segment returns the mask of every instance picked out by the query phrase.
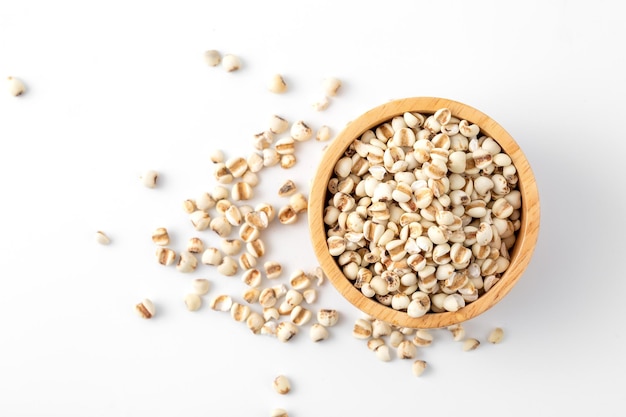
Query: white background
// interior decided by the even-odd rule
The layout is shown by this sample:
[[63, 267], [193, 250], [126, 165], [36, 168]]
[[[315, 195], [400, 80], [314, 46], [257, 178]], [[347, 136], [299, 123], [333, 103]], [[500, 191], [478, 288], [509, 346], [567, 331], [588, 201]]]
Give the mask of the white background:
[[[265, 416], [274, 407], [285, 407], [291, 416], [466, 415], [623, 415], [624, 347], [624, 168], [625, 25], [620, 1], [437, 2], [433, 1], [335, 2], [243, 1], [101, 2], [21, 0], [0, 3], [0, 79], [13, 75], [24, 80], [29, 91], [19, 99], [0, 93], [0, 416]], [[501, 345], [483, 344], [474, 352], [464, 352], [445, 330], [434, 332], [435, 342], [417, 354], [430, 365], [419, 379], [411, 374], [411, 361], [380, 362], [351, 332], [354, 320], [362, 315], [325, 283], [315, 308], [336, 308], [342, 315], [328, 340], [314, 345], [304, 331], [286, 345], [268, 336], [252, 335], [245, 325], [204, 306], [197, 313], [186, 312], [182, 300], [194, 277], [207, 277], [213, 284], [207, 299], [223, 291], [240, 300], [244, 284], [203, 265], [190, 275], [156, 264], [150, 235], [156, 227], [168, 227], [176, 250], [197, 233], [209, 244], [218, 244], [213, 234], [193, 230], [180, 204], [214, 187], [209, 152], [219, 147], [229, 156], [250, 154], [252, 134], [264, 130], [273, 112], [318, 127], [326, 123], [337, 133], [348, 121], [386, 100], [414, 96], [438, 96], [465, 102], [496, 119], [519, 142], [535, 172], [541, 199], [541, 232], [534, 256], [523, 278], [497, 306], [466, 324], [468, 334], [484, 341], [490, 329], [501, 325], [507, 334]], [[286, 272], [316, 267], [304, 216], [293, 227], [275, 225], [265, 233], [268, 257], [283, 262]], [[304, 192], [321, 157], [323, 144], [313, 141], [298, 145], [296, 168], [286, 171], [277, 167], [263, 171], [254, 202], [286, 203], [275, 194], [279, 183], [291, 177]], [[244, 64], [236, 74], [206, 66], [202, 57], [207, 48], [238, 55]], [[345, 83], [327, 111], [318, 114], [310, 106], [321, 93], [321, 80], [331, 74]], [[133, 306], [145, 296], [156, 302], [157, 316], [148, 322], [137, 317]], [[273, 73], [283, 73], [290, 88], [285, 95], [271, 95], [264, 86]], [[292, 378], [293, 392], [283, 397], [273, 392], [270, 381], [281, 372]], [[157, 189], [143, 188], [137, 177], [148, 168], [161, 172]], [[94, 231], [105, 230], [113, 240], [109, 247], [94, 243]]]

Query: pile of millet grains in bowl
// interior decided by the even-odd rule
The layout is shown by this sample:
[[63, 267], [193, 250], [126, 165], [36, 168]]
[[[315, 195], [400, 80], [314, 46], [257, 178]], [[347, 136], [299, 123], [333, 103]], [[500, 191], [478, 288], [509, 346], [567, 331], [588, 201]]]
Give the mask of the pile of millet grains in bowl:
[[511, 159], [492, 137], [481, 135], [479, 126], [457, 118], [445, 107], [432, 114], [405, 113], [368, 130], [355, 140], [336, 163], [328, 187], [328, 202], [324, 212], [328, 248], [343, 273], [362, 294], [396, 310], [405, 311], [411, 317], [420, 317], [428, 313], [453, 312], [476, 300], [492, 288], [509, 266], [509, 250], [513, 247], [520, 224], [521, 192], [517, 189], [518, 177]]

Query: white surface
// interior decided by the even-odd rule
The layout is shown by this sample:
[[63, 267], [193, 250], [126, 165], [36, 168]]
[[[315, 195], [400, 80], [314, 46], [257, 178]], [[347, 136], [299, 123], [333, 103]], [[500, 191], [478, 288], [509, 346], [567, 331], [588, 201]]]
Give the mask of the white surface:
[[[589, 414], [620, 415], [625, 404], [621, 389], [624, 372], [624, 276], [620, 258], [625, 248], [623, 181], [625, 68], [622, 40], [625, 34], [620, 2], [553, 1], [507, 2], [253, 2], [131, 2], [111, 0], [106, 2], [3, 1], [0, 10], [0, 76], [22, 77], [29, 91], [18, 99], [0, 93], [0, 180], [2, 185], [0, 235], [0, 416], [147, 416], [268, 415], [271, 407], [282, 406], [294, 417], [354, 415], [534, 415]], [[483, 345], [468, 354], [442, 330], [431, 347], [419, 351], [430, 367], [420, 379], [411, 375], [411, 361], [379, 362], [350, 331], [359, 314], [326, 283], [316, 307], [337, 308], [343, 317], [327, 341], [314, 345], [304, 333], [285, 345], [269, 337], [252, 335], [244, 325], [205, 307], [195, 313], [186, 312], [182, 301], [193, 277], [209, 277], [213, 286], [206, 299], [223, 291], [239, 298], [244, 285], [236, 278], [221, 277], [205, 265], [188, 276], [155, 263], [150, 235], [155, 227], [168, 227], [178, 250], [194, 233], [180, 203], [213, 187], [208, 151], [219, 146], [230, 156], [250, 153], [250, 135], [264, 129], [270, 113], [307, 121], [315, 128], [327, 123], [337, 132], [349, 120], [386, 100], [411, 96], [439, 96], [466, 102], [493, 117], [517, 139], [533, 167], [541, 195], [542, 217], [539, 244], [525, 276], [498, 306], [466, 324], [469, 334], [483, 340], [493, 326], [503, 326], [507, 335], [502, 345]], [[315, 267], [304, 217], [294, 227], [274, 227], [266, 235], [271, 258], [283, 261], [288, 271]], [[305, 190], [321, 155], [322, 144], [311, 141], [298, 146], [299, 164], [288, 172], [277, 167], [263, 172], [256, 201], [284, 202], [274, 194], [280, 181], [291, 177]], [[345, 85], [326, 112], [315, 113], [310, 106], [321, 93], [320, 80], [328, 74], [342, 78]], [[208, 48], [239, 55], [244, 66], [237, 74], [205, 66], [202, 54]], [[149, 322], [137, 318], [132, 307], [145, 296], [155, 300], [158, 316]], [[279, 71], [291, 86], [285, 96], [267, 93], [266, 80]], [[281, 372], [292, 378], [293, 391], [285, 397], [272, 392], [271, 381]], [[147, 168], [161, 172], [158, 189], [143, 188], [136, 177]], [[94, 231], [105, 230], [113, 241], [109, 247], [94, 243]], [[206, 242], [217, 241], [205, 231]]]

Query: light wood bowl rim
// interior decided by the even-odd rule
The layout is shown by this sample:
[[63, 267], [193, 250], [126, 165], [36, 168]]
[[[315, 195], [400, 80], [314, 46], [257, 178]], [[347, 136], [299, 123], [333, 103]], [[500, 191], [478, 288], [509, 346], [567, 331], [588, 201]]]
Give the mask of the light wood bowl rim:
[[[410, 97], [391, 101], [371, 109], [349, 123], [336, 137], [325, 151], [314, 178], [309, 197], [308, 217], [310, 236], [317, 259], [329, 280], [342, 296], [361, 311], [374, 318], [379, 319], [397, 326], [415, 328], [440, 328], [464, 322], [485, 312], [501, 300], [512, 288], [520, 278], [530, 262], [539, 235], [540, 210], [538, 190], [529, 162], [516, 142], [507, 131], [494, 120], [480, 111], [466, 104], [446, 98], [430, 97]], [[493, 138], [511, 158], [517, 169], [519, 180], [518, 187], [522, 195], [521, 226], [512, 251], [510, 264], [498, 283], [476, 300], [455, 312], [430, 313], [418, 318], [412, 318], [405, 312], [397, 311], [363, 295], [344, 275], [327, 249], [326, 234], [323, 216], [327, 193], [327, 185], [333, 171], [335, 163], [352, 141], [359, 137], [367, 130], [406, 112], [416, 112], [431, 114], [443, 107], [449, 108], [454, 116], [476, 124], [481, 128], [481, 134], [485, 134]]]

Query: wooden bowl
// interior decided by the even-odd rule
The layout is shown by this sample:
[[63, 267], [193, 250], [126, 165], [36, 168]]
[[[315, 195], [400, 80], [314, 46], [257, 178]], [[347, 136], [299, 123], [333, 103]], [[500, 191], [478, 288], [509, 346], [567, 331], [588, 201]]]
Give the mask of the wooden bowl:
[[[512, 288], [522, 275], [532, 256], [538, 236], [540, 219], [539, 197], [535, 179], [528, 162], [515, 140], [495, 121], [483, 113], [465, 104], [448, 99], [429, 97], [416, 97], [395, 100], [373, 108], [349, 123], [326, 150], [316, 173], [309, 197], [308, 218], [311, 238], [315, 252], [321, 267], [334, 286], [346, 299], [360, 310], [373, 317], [398, 326], [414, 328], [438, 328], [460, 323], [475, 317], [489, 309], [502, 299]], [[482, 134], [492, 137], [511, 158], [517, 170], [519, 190], [522, 196], [521, 223], [514, 246], [510, 251], [510, 265], [495, 285], [476, 300], [455, 312], [430, 313], [418, 318], [411, 317], [405, 312], [395, 310], [365, 296], [343, 274], [335, 259], [328, 251], [326, 228], [323, 219], [323, 214], [328, 198], [327, 186], [333, 172], [336, 161], [342, 156], [350, 144], [367, 130], [406, 112], [417, 112], [425, 114], [432, 114], [440, 108], [448, 108], [456, 118], [464, 119], [479, 126]]]

